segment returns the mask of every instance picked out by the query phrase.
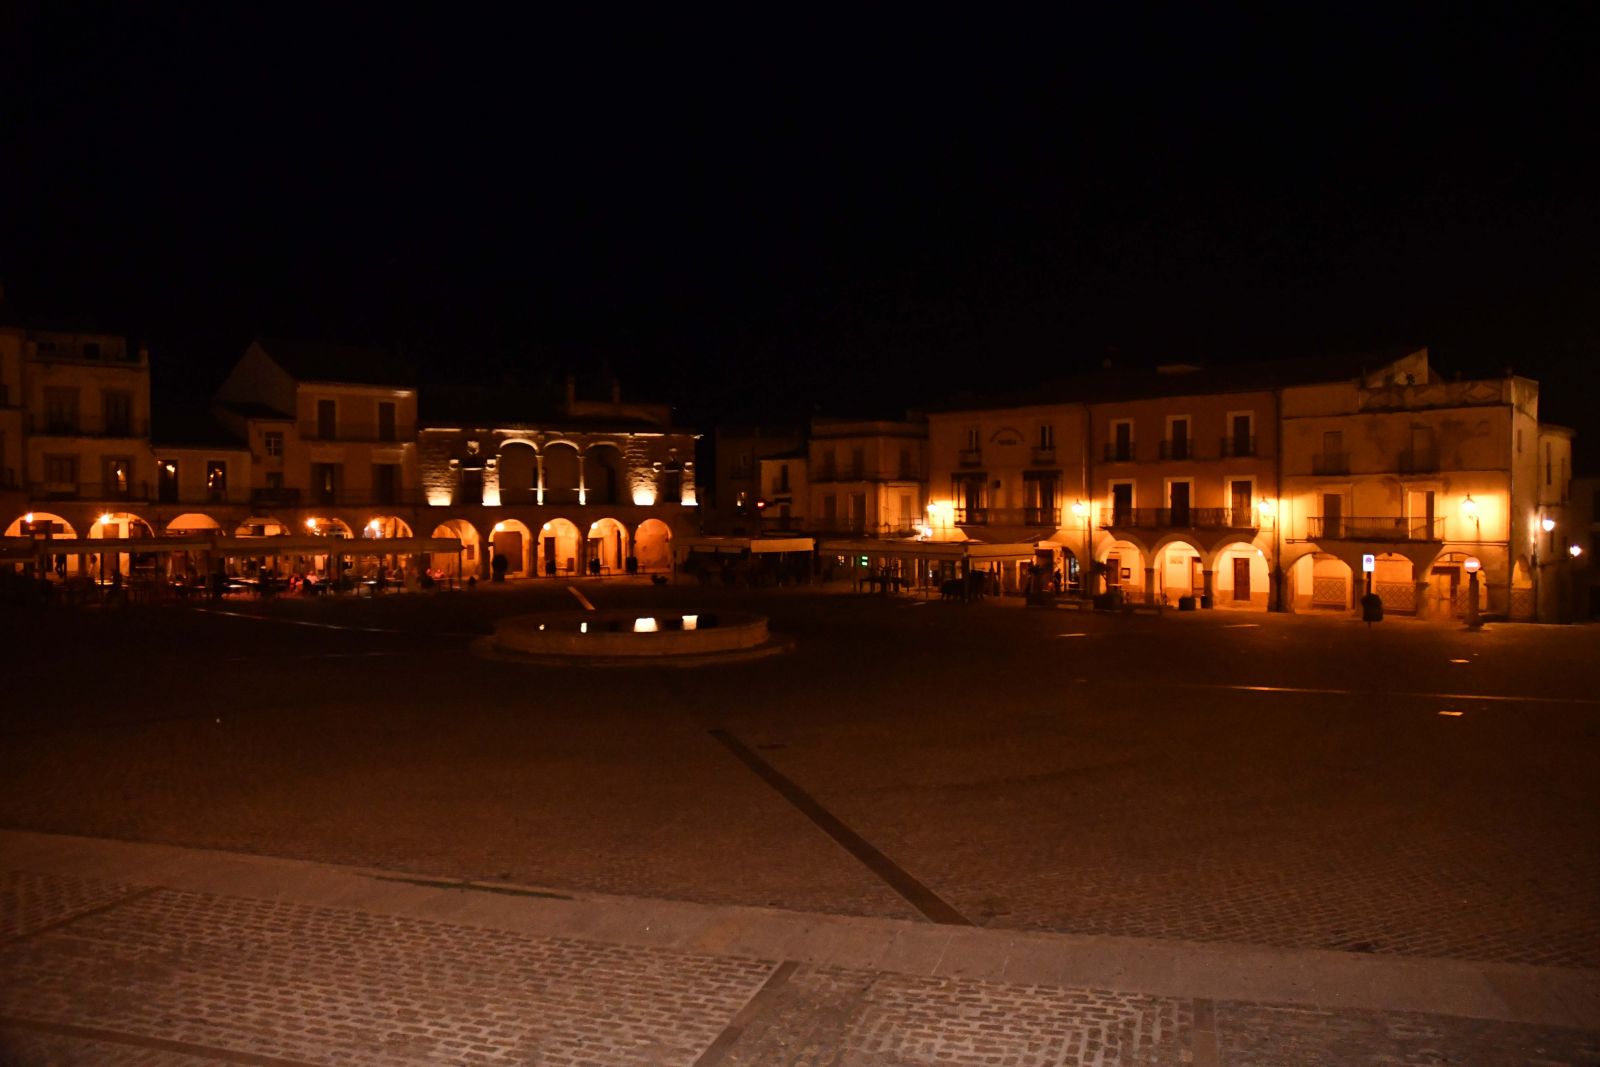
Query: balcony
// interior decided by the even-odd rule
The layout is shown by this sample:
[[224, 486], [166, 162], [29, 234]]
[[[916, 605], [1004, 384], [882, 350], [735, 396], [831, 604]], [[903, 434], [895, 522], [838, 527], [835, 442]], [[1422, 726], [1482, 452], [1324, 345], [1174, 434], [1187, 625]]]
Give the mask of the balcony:
[[1254, 508], [1183, 507], [1151, 508], [1102, 508], [1100, 512], [1100, 528], [1226, 530], [1253, 530], [1258, 528], [1258, 519]]
[[414, 434], [407, 433], [408, 427], [376, 424], [340, 422], [331, 427], [319, 426], [315, 421], [299, 424], [299, 434], [302, 440], [308, 441], [399, 444], [409, 443]]
[[1103, 457], [1105, 462], [1132, 462], [1136, 457], [1136, 448], [1134, 442], [1108, 442], [1104, 447], [1104, 453]]
[[1061, 509], [1056, 507], [996, 508], [989, 507], [975, 508], [966, 508], [956, 507], [954, 523], [960, 526], [1012, 526], [1056, 529], [1060, 523]]
[[954, 509], [954, 521], [956, 525], [988, 525], [990, 509], [983, 507], [958, 507]]
[[1225, 458], [1242, 457], [1252, 457], [1256, 455], [1256, 436], [1233, 435], [1220, 438], [1220, 455]]
[[31, 482], [27, 487], [29, 494], [36, 499], [96, 501], [146, 501], [150, 500], [148, 484], [140, 482], [118, 483], [88, 483], [57, 481]]
[[30, 415], [28, 421], [29, 432], [38, 436], [117, 438], [142, 438], [148, 436], [148, 420], [129, 417], [113, 417], [108, 419], [102, 415], [79, 414], [76, 418]]
[[1348, 453], [1324, 453], [1312, 456], [1312, 473], [1319, 476], [1330, 475], [1348, 475], [1350, 471]]
[[1315, 541], [1367, 541], [1390, 542], [1441, 541], [1444, 537], [1444, 519], [1411, 518], [1398, 516], [1315, 516], [1307, 518], [1307, 539]]
[[1185, 438], [1183, 439], [1165, 439], [1160, 442], [1159, 450], [1160, 460], [1189, 460], [1195, 458], [1192, 442]]
[[1023, 525], [1033, 527], [1047, 527], [1053, 529], [1060, 527], [1062, 510], [1060, 507], [1027, 507], [1022, 510]]
[[1403, 474], [1434, 472], [1439, 471], [1439, 464], [1437, 450], [1430, 448], [1425, 449], [1410, 449], [1404, 450], [1399, 454], [1397, 466], [1399, 472]]
[[251, 490], [250, 499], [252, 506], [265, 507], [299, 507], [301, 498], [301, 490], [297, 488], [278, 488], [255, 488]]
[[958, 452], [957, 465], [964, 468], [980, 467], [982, 463], [982, 454], [981, 449], [963, 449]]
[[1030, 457], [1032, 465], [1049, 466], [1056, 464], [1056, 451], [1053, 447], [1038, 447], [1032, 448]]

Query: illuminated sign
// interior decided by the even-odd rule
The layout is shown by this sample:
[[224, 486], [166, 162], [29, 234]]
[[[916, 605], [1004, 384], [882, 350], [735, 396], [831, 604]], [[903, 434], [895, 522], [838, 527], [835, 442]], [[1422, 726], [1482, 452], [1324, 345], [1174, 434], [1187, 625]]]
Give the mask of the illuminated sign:
[[1364, 573], [1371, 573], [1375, 571], [1375, 554], [1363, 554], [1362, 561], [1362, 569]]

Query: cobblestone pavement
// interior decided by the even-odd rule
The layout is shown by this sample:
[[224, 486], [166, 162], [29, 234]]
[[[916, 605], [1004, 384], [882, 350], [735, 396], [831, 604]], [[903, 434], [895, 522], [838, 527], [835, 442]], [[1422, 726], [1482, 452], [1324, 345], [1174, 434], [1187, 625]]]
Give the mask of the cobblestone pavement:
[[[905, 1067], [955, 1063], [1021, 1067], [1154, 1065], [1212, 1067], [1484, 1064], [1594, 1065], [1600, 1062], [1600, 1019], [1588, 1030], [1439, 1015], [1222, 1001], [795, 962], [530, 934], [484, 924], [447, 923], [347, 907], [327, 907], [9, 871], [0, 880], [8, 914], [28, 914], [0, 944], [0, 1061], [10, 1064], [192, 1065], [225, 1062], [281, 1067], [315, 1064], [464, 1064]], [[525, 900], [505, 900], [502, 909], [537, 906]]]

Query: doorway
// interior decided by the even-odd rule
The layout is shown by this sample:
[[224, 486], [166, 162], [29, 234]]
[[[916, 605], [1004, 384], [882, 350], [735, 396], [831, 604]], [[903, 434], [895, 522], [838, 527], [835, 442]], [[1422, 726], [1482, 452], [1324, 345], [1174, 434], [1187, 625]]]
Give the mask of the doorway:
[[1233, 574], [1233, 601], [1248, 603], [1251, 599], [1251, 561], [1248, 557], [1236, 556], [1232, 560]]

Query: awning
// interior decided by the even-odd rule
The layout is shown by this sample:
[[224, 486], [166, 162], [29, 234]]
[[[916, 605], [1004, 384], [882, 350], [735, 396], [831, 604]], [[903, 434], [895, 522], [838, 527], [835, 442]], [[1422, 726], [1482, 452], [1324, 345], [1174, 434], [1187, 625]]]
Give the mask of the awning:
[[740, 554], [746, 552], [753, 554], [800, 552], [810, 553], [815, 548], [815, 539], [808, 537], [763, 538], [757, 537], [696, 537], [679, 539], [673, 542], [675, 551], [682, 555], [697, 552]]

